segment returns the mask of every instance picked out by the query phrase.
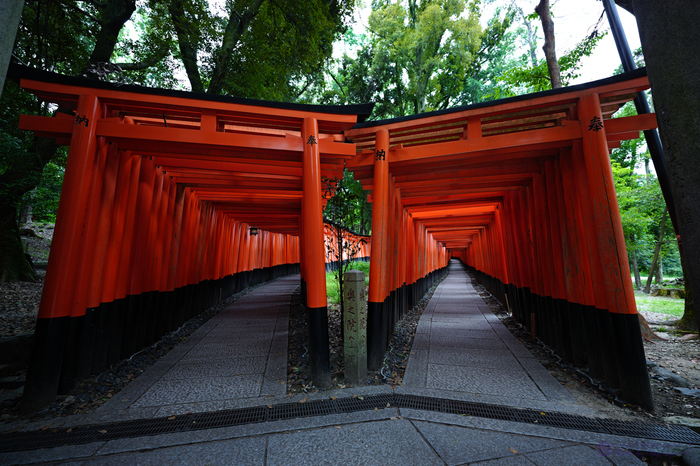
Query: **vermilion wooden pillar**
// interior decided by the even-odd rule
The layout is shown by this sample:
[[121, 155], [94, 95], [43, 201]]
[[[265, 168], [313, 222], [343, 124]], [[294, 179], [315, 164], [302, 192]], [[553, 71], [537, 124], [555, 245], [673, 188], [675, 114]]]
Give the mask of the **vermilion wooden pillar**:
[[[103, 138], [99, 138], [97, 142], [97, 148], [94, 160], [91, 166], [92, 172], [86, 212], [79, 241], [82, 247], [78, 252], [79, 258], [76, 264], [75, 279], [73, 283], [73, 295], [72, 295], [67, 343], [58, 391], [65, 394], [75, 385], [78, 375], [78, 365], [84, 365], [83, 359], [92, 359], [92, 353], [82, 351], [82, 341], [86, 336], [86, 330], [91, 331], [95, 329], [86, 329], [87, 297], [91, 275], [92, 261], [96, 260], [95, 249], [98, 237], [97, 232], [99, 211], [101, 202], [102, 188], [107, 158], [108, 146]], [[94, 315], [94, 309], [89, 313]]]
[[302, 213], [303, 229], [303, 253], [305, 257], [305, 274], [307, 301], [307, 315], [309, 327], [309, 349], [312, 378], [315, 385], [322, 387], [330, 385], [330, 372], [327, 305], [325, 274], [324, 228], [322, 212], [322, 199], [318, 126], [317, 120], [312, 118], [304, 118], [302, 126], [303, 153], [302, 160], [303, 186]]
[[602, 269], [602, 276], [595, 278], [604, 282], [607, 292], [610, 315], [616, 344], [616, 353], [620, 385], [624, 398], [649, 410], [653, 410], [654, 406], [646, 364], [633, 289], [621, 221], [615, 191], [604, 124], [602, 118], [598, 94], [590, 94], [581, 98], [578, 106], [583, 135], [582, 146], [590, 192], [593, 218], [587, 224], [589, 228], [595, 226]]
[[573, 194], [577, 200], [581, 216], [579, 236], [581, 240], [581, 256], [589, 285], [585, 289], [585, 306], [592, 306], [596, 311], [596, 319], [600, 338], [601, 352], [603, 357], [602, 364], [607, 384], [614, 388], [620, 388], [617, 354], [617, 345], [609, 310], [611, 306], [605, 282], [601, 278], [603, 274], [603, 267], [598, 249], [598, 235], [596, 229], [589, 226], [595, 224], [594, 208], [591, 199], [591, 188], [589, 183], [582, 145], [582, 141], [578, 140], [572, 145], [571, 160], [572, 169], [576, 183]]
[[386, 237], [389, 209], [389, 134], [388, 130], [382, 129], [376, 133], [375, 148], [374, 177], [374, 186], [372, 194], [372, 233], [370, 257], [370, 276], [368, 306], [368, 326], [367, 330], [368, 364], [369, 370], [378, 370], [382, 363], [384, 351], [383, 345], [385, 302], [384, 290], [386, 286], [386, 253], [387, 241]]
[[29, 412], [54, 400], [57, 392], [68, 328], [73, 285], [78, 264], [80, 244], [79, 237], [87, 208], [88, 196], [97, 141], [95, 134], [98, 119], [102, 113], [102, 106], [96, 96], [81, 94], [79, 98], [72, 133], [66, 171], [58, 211], [51, 252], [36, 327], [34, 344], [22, 400], [22, 410]]

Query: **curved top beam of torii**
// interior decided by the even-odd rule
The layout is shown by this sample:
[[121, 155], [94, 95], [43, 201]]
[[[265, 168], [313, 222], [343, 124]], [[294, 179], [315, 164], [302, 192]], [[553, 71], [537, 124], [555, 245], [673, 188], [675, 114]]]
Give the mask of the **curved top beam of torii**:
[[[182, 188], [191, 190], [199, 198], [206, 201], [233, 218], [269, 231], [298, 235], [302, 193], [302, 168], [301, 155], [304, 145], [300, 129], [305, 118], [314, 118], [318, 123], [318, 142], [322, 177], [342, 177], [343, 163], [355, 155], [355, 146], [346, 142], [342, 132], [365, 120], [371, 112], [373, 104], [329, 106], [281, 103], [116, 84], [63, 76], [15, 66], [9, 74], [20, 77], [22, 87], [44, 100], [58, 104], [68, 110], [75, 110], [81, 93], [95, 95], [105, 106], [108, 112], [98, 121], [96, 135], [118, 145], [119, 149], [150, 158]], [[59, 144], [69, 145], [76, 116], [59, 113], [54, 118], [22, 115], [19, 128], [33, 131], [36, 135], [55, 138]]]

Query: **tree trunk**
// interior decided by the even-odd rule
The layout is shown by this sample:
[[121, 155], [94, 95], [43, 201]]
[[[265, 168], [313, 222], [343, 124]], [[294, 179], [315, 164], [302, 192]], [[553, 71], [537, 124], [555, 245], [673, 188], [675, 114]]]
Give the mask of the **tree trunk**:
[[24, 4], [24, 0], [5, 0], [0, 3], [0, 15], [3, 19], [3, 26], [0, 32], [0, 96], [2, 93], [7, 72], [11, 60], [12, 52]]
[[527, 36], [528, 48], [531, 65], [533, 68], [537, 66], [538, 62], [537, 57], [537, 40], [536, 36], [532, 22], [528, 19], [528, 15], [525, 15], [521, 7], [513, 0], [512, 0], [511, 5], [517, 12], [520, 16], [524, 23], [527, 31]]
[[642, 288], [642, 284], [638, 263], [638, 261], [637, 252], [635, 248], [633, 251], [633, 268], [635, 281], [635, 285], [636, 289], [641, 290]]
[[36, 281], [36, 276], [30, 267], [25, 257], [19, 234], [18, 217], [17, 218], [18, 205], [23, 195], [34, 188], [46, 163], [51, 160], [56, 151], [56, 145], [54, 139], [34, 138], [34, 152], [18, 158], [20, 160], [0, 175], [0, 230], [0, 282], [7, 281]]
[[660, 226], [660, 231], [658, 239], [655, 248], [653, 260], [650, 269], [644, 292], [648, 294], [650, 290], [651, 283], [657, 268], [660, 261], [660, 251], [663, 244], [663, 239], [665, 231], [665, 226], [667, 213], [667, 209], [664, 209]]
[[3, 203], [0, 198], [0, 282], [11, 282], [20, 281], [35, 282], [37, 278], [25, 257], [23, 248], [20, 237], [18, 224], [16, 202]]
[[684, 313], [676, 327], [682, 330], [694, 332], [698, 332], [699, 328], [698, 322], [695, 316], [692, 296], [692, 292], [686, 280], [685, 295], [685, 304]]
[[648, 323], [645, 318], [642, 314], [638, 314], [638, 319], [639, 321], [641, 334], [645, 341], [651, 341], [657, 339], [662, 339], [652, 331]]
[[222, 92], [224, 82], [229, 70], [228, 70], [232, 57], [233, 51], [247, 29], [250, 23], [256, 16], [265, 0], [253, 0], [251, 5], [241, 14], [232, 10], [222, 39], [222, 43], [220, 48], [215, 54], [215, 66], [210, 83], [207, 89], [207, 93], [217, 95]]
[[131, 17], [136, 8], [135, 0], [112, 0], [106, 2], [101, 13], [101, 27], [96, 36], [96, 42], [89, 60], [90, 63], [109, 62], [111, 58], [118, 39], [118, 36], [124, 25]]
[[556, 56], [554, 28], [553, 21], [551, 17], [549, 0], [541, 0], [535, 9], [542, 21], [545, 40], [543, 48], [549, 72], [552, 89], [561, 88], [562, 86], [560, 74], [560, 67]]
[[663, 281], [663, 256], [660, 256], [659, 259], [656, 269], [654, 281], [657, 285], [660, 285]]
[[174, 0], [169, 6], [169, 10], [177, 36], [177, 39], [183, 63], [193, 92], [204, 92], [204, 89], [197, 61], [197, 41], [192, 26], [186, 17], [184, 11], [184, 7], [181, 0]]
[[[700, 40], [700, 10], [697, 6], [697, 0], [677, 0], [673, 2], [660, 2], [656, 0], [633, 0], [633, 7], [639, 29], [641, 41], [654, 100], [655, 109], [675, 203], [679, 232], [681, 238], [685, 265], [685, 279], [693, 296], [700, 296], [700, 208], [700, 141], [697, 137], [697, 130], [700, 126], [700, 91], [700, 60], [696, 48]], [[700, 313], [695, 313], [696, 320], [700, 318]]]

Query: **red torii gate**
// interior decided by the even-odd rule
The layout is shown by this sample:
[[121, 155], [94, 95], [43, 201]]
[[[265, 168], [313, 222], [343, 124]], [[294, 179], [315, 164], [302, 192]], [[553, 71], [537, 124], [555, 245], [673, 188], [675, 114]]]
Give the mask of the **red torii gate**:
[[[311, 324], [311, 358], [314, 381], [322, 386], [329, 378], [320, 177], [340, 175], [344, 163], [372, 192], [374, 206], [371, 250], [368, 342], [371, 367], [378, 367], [395, 322], [414, 304], [445, 268], [450, 257], [459, 257], [499, 299], [510, 305], [521, 323], [537, 323], [537, 334], [568, 358], [622, 389], [626, 399], [647, 407], [652, 403], [608, 156], [609, 148], [657, 124], [653, 115], [610, 120], [611, 113], [649, 85], [642, 71], [586, 85], [401, 119], [359, 123], [370, 111], [370, 106], [330, 107], [289, 105], [108, 84], [26, 71], [21, 85], [41, 98], [74, 110], [74, 114], [49, 118], [22, 116], [21, 127], [71, 146], [25, 395], [27, 406], [44, 404], [81, 377], [146, 345], [193, 313], [244, 286], [299, 269]], [[265, 229], [252, 237], [249, 226]]]
[[423, 262], [415, 254], [427, 234], [443, 246], [428, 254], [443, 268], [447, 255], [460, 259], [478, 278], [523, 323], [570, 362], [589, 369], [592, 375], [621, 390], [626, 400], [651, 409], [653, 405], [625, 246], [608, 153], [623, 140], [638, 138], [640, 130], [656, 128], [655, 114], [610, 119], [611, 115], [639, 91], [649, 88], [644, 69], [593, 83], [464, 107], [391, 120], [363, 122], [344, 134], [358, 146], [358, 155], [345, 165], [373, 196], [373, 222], [368, 319], [369, 367], [379, 368], [395, 318], [422, 293]]
[[148, 345], [189, 318], [242, 288], [292, 272], [301, 272], [303, 295], [310, 321], [312, 374], [318, 386], [330, 382], [327, 324], [323, 208], [321, 177], [342, 177], [344, 161], [356, 155], [355, 145], [346, 142], [343, 133], [371, 112], [372, 104], [349, 106], [295, 105], [110, 84], [17, 68], [11, 72], [22, 76], [21, 86], [41, 98], [73, 111], [72, 115], [57, 113], [56, 118], [22, 115], [20, 127], [70, 146], [51, 253], [35, 333], [33, 354], [23, 396], [26, 410], [50, 403], [58, 392], [68, 391], [79, 378], [94, 373]]

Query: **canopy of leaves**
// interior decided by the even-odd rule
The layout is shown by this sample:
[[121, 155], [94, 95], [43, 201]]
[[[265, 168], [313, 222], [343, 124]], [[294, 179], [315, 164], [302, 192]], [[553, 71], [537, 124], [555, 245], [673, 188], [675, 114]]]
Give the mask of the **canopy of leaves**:
[[321, 93], [319, 101], [323, 103], [355, 103], [371, 101], [376, 102], [372, 118], [389, 118], [445, 108], [453, 104], [462, 90], [466, 74], [480, 49], [482, 32], [479, 22], [478, 2], [467, 3], [463, 0], [388, 0], [373, 2], [367, 35], [353, 38], [360, 46], [356, 58], [344, 56], [336, 70], [329, 70], [332, 78], [331, 88]]
[[[527, 93], [543, 91], [552, 88], [546, 60], [540, 60], [536, 67], [527, 66], [517, 67], [509, 70], [504, 74], [503, 79], [506, 84], [503, 97]], [[600, 33], [595, 31], [579, 42], [575, 48], [562, 56], [558, 60], [560, 67], [561, 78], [563, 86], [569, 85], [574, 79], [578, 78], [582, 58], [590, 56], [598, 43], [607, 33]]]
[[[648, 270], [651, 264], [655, 246], [659, 237], [659, 230], [664, 212], [665, 204], [658, 181], [649, 170], [649, 157], [643, 133], [640, 132], [640, 138], [633, 140], [623, 141], [620, 148], [612, 151], [611, 160], [617, 197], [628, 254], [636, 254], [641, 269]], [[666, 221], [661, 254], [666, 270], [678, 274], [682, 274], [679, 252], [672, 225]], [[636, 115], [636, 109], [629, 103], [614, 115], [620, 117]], [[637, 172], [644, 166], [644, 175]]]
[[[151, 0], [141, 14], [147, 16], [147, 21], [141, 28], [149, 33], [145, 39], [157, 51], [168, 51], [184, 64], [192, 91], [283, 101], [295, 101], [310, 80], [322, 70], [323, 63], [331, 55], [333, 42], [346, 28], [356, 0], [310, 0], [303, 2], [291, 0], [231, 0], [223, 4], [198, 1], [170, 0], [166, 2]], [[134, 59], [147, 59], [134, 52]]]

